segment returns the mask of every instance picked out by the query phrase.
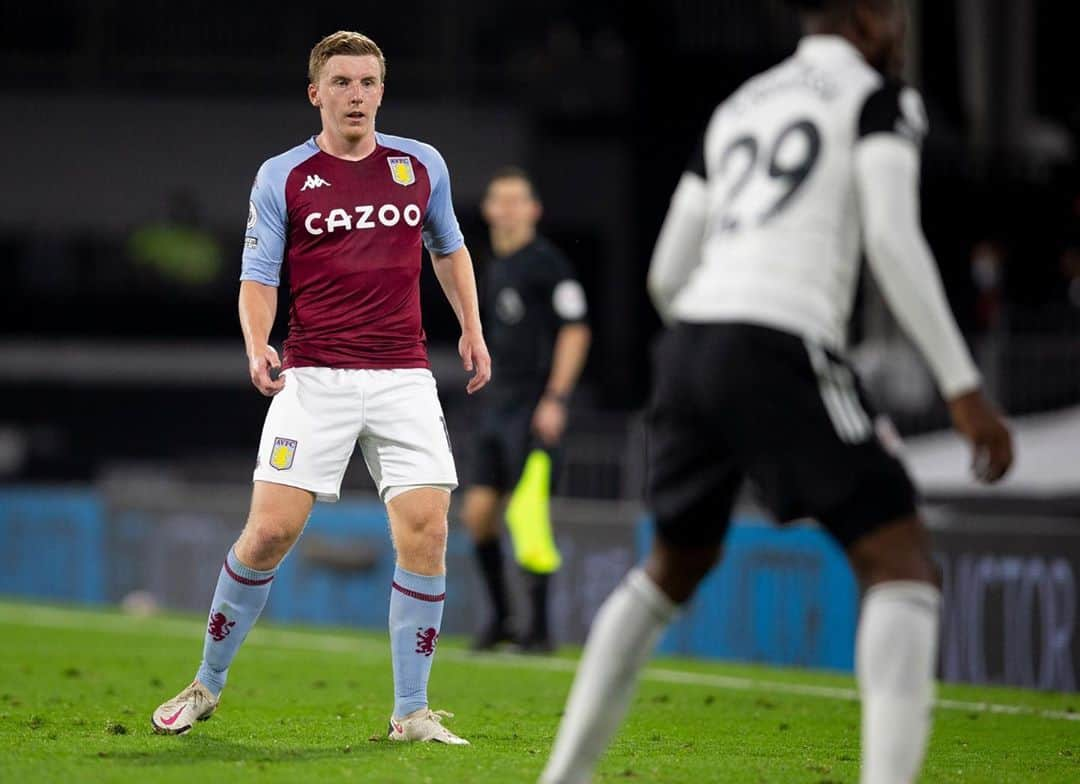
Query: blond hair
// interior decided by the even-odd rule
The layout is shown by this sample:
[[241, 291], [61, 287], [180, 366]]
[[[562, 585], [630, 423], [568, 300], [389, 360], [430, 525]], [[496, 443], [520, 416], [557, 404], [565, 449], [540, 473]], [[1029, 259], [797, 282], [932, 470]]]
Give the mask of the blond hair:
[[309, 57], [308, 75], [311, 83], [317, 84], [321, 71], [331, 57], [338, 55], [361, 56], [372, 55], [379, 61], [381, 81], [385, 82], [386, 74], [386, 60], [379, 46], [370, 38], [360, 33], [349, 31], [338, 31], [325, 37], [314, 46]]

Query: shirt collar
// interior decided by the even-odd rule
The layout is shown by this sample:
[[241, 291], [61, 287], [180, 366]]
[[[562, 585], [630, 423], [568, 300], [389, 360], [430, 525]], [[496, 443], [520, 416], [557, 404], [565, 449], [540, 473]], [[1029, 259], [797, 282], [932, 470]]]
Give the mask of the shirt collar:
[[800, 41], [795, 55], [812, 60], [841, 59], [848, 59], [855, 58], [861, 61], [866, 62], [861, 53], [852, 43], [842, 36], [838, 35], [806, 35]]

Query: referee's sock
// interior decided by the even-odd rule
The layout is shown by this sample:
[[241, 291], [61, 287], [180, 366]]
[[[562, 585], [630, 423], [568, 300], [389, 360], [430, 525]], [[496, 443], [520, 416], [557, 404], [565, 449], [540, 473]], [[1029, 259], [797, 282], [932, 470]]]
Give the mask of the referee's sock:
[[641, 568], [632, 570], [601, 607], [596, 615], [567, 703], [550, 758], [540, 780], [544, 784], [577, 784], [589, 781], [596, 763], [623, 719], [636, 686], [638, 673], [648, 660], [661, 634], [677, 613], [678, 608], [652, 581]]
[[529, 629], [527, 639], [536, 642], [548, 642], [550, 636], [548, 618], [548, 603], [550, 580], [551, 575], [523, 570], [527, 585], [531, 613]]
[[916, 780], [923, 760], [930, 730], [941, 597], [939, 590], [929, 583], [914, 581], [889, 581], [872, 586], [864, 596], [856, 642], [856, 671], [862, 706], [862, 747], [861, 784], [908, 784]]
[[249, 568], [240, 562], [231, 546], [220, 573], [212, 602], [204, 644], [204, 653], [196, 678], [217, 697], [225, 685], [230, 664], [259, 616], [267, 600], [276, 569], [262, 571]]
[[476, 542], [474, 546], [477, 560], [493, 607], [496, 625], [503, 626], [507, 623], [510, 615], [508, 595], [505, 581], [501, 540], [496, 536], [484, 541]]

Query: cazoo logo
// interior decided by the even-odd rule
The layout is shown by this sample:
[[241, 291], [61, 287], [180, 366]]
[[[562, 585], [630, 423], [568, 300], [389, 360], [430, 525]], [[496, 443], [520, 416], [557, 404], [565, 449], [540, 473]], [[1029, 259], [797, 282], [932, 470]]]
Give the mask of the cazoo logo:
[[385, 227], [393, 227], [402, 222], [411, 227], [419, 226], [422, 216], [421, 208], [414, 204], [409, 204], [400, 209], [394, 204], [385, 204], [377, 208], [372, 205], [359, 205], [354, 208], [355, 215], [342, 208], [335, 208], [325, 216], [320, 212], [309, 213], [304, 220], [304, 225], [309, 234], [317, 236], [326, 233], [332, 233], [338, 230], [359, 230], [376, 228], [379, 224]]

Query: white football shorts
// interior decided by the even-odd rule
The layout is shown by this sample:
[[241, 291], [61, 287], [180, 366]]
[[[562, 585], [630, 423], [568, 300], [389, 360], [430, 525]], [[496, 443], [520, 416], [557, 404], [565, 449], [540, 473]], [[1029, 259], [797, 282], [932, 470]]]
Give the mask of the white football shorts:
[[447, 430], [433, 375], [428, 369], [343, 369], [303, 367], [284, 370], [285, 387], [273, 397], [264, 423], [253, 480], [293, 486], [315, 493], [319, 501], [338, 501], [343, 476], [357, 442], [382, 500], [389, 501], [400, 489], [421, 486], [435, 486], [451, 492], [457, 485], [457, 476]]

